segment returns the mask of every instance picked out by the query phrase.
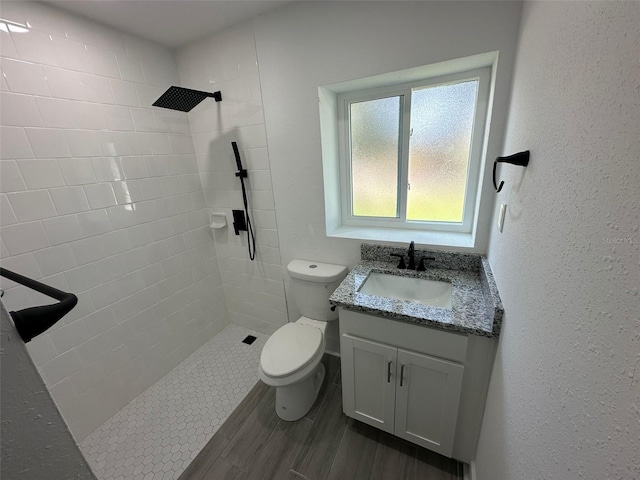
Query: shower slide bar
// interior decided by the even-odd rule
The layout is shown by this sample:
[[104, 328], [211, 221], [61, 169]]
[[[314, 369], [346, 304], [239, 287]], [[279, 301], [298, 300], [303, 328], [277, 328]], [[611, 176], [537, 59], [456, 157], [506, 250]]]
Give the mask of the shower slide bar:
[[26, 308], [18, 311], [13, 311], [9, 312], [15, 326], [23, 341], [27, 343], [32, 339], [49, 329], [53, 325], [76, 306], [78, 300], [76, 295], [62, 291], [29, 278], [0, 267], [0, 275], [8, 279], [25, 286], [60, 301], [58, 303], [47, 305]]

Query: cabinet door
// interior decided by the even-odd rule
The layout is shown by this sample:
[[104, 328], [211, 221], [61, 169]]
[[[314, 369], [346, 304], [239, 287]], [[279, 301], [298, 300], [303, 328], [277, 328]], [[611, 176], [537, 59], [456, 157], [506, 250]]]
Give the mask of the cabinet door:
[[452, 453], [464, 367], [460, 364], [404, 350], [398, 348], [398, 375], [396, 395], [395, 435], [449, 457]]
[[394, 432], [394, 411], [396, 380], [396, 359], [397, 349], [383, 344], [343, 334], [341, 338], [343, 410], [346, 415], [390, 433]]

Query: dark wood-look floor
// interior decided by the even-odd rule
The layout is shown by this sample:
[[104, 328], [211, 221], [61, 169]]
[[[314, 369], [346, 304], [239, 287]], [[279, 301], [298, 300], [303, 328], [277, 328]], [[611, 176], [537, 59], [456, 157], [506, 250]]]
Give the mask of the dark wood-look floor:
[[275, 389], [259, 382], [226, 421], [180, 477], [179, 480], [305, 480], [450, 480], [463, 478], [461, 464], [345, 416], [342, 412], [342, 399], [339, 358], [325, 354], [323, 360], [327, 374], [315, 405], [304, 418], [296, 422], [284, 422], [274, 413]]

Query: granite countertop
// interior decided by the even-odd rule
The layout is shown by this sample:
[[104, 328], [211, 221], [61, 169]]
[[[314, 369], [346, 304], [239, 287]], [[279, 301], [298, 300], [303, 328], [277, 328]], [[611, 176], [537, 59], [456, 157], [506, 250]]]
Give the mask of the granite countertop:
[[[416, 250], [416, 260], [423, 256], [435, 256], [436, 260], [429, 263], [425, 272], [397, 269], [397, 260], [392, 263], [388, 262], [391, 253], [406, 254], [406, 249], [392, 247], [362, 244], [361, 263], [354, 267], [345, 279], [330, 297], [331, 304], [347, 309], [388, 318], [418, 325], [489, 337], [499, 337], [503, 311], [501, 300], [487, 259], [479, 255]], [[428, 306], [415, 302], [364, 294], [358, 291], [371, 271], [449, 282], [452, 284], [452, 309]]]

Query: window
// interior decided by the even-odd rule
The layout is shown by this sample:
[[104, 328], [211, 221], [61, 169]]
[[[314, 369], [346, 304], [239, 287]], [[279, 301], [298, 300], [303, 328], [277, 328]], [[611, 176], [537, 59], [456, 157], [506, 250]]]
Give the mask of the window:
[[485, 124], [490, 87], [491, 68], [486, 68], [408, 82], [403, 84], [347, 91], [337, 94], [340, 175], [341, 223], [346, 226], [438, 231], [443, 232], [472, 232], [480, 177]]
[[505, 84], [505, 66], [498, 67], [499, 51], [493, 51], [366, 77], [350, 79], [318, 87], [326, 233], [330, 237], [393, 242], [415, 241], [421, 244], [481, 252], [486, 249], [493, 210], [493, 196], [491, 186], [482, 182], [487, 176], [486, 159], [499, 156], [509, 92], [496, 89], [499, 80]]

